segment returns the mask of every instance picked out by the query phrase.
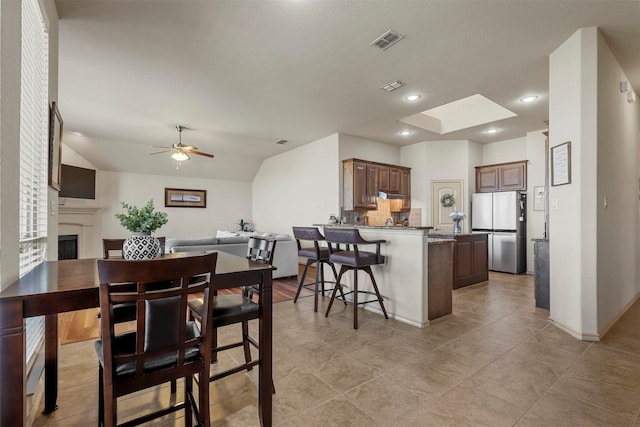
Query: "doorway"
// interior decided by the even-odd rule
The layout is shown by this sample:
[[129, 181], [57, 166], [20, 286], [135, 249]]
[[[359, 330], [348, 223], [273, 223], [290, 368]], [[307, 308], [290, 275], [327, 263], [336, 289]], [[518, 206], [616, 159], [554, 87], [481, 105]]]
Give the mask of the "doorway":
[[[440, 232], [453, 233], [453, 222], [449, 216], [452, 211], [463, 211], [464, 207], [463, 188], [464, 180], [432, 180], [432, 225], [435, 231]], [[449, 206], [445, 206], [449, 203], [442, 203], [443, 196], [450, 195], [453, 197], [453, 203]], [[452, 199], [445, 197], [446, 202]]]

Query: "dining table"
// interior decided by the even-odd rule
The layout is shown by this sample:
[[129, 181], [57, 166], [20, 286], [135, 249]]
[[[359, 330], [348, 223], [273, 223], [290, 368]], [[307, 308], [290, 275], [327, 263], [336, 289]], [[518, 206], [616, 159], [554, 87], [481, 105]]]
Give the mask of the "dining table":
[[[26, 339], [25, 318], [45, 315], [44, 414], [57, 410], [58, 380], [58, 313], [99, 307], [99, 286], [97, 259], [76, 259], [44, 262], [0, 292], [0, 426], [26, 426]], [[226, 289], [258, 284], [260, 293], [259, 348], [258, 416], [262, 426], [272, 426], [272, 266], [219, 251], [212, 283], [214, 290]], [[200, 254], [195, 252], [162, 255], [161, 257], [186, 257]]]

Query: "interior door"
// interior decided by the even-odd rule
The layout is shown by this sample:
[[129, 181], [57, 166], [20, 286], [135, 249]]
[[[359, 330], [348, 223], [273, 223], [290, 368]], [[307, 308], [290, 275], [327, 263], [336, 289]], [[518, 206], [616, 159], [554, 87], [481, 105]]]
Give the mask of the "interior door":
[[[432, 183], [432, 225], [435, 231], [453, 233], [453, 222], [449, 217], [449, 213], [453, 211], [464, 211], [463, 184], [464, 180], [434, 180]], [[441, 198], [446, 194], [452, 194], [455, 202], [452, 206], [446, 207], [442, 205]], [[462, 223], [463, 231], [465, 221], [464, 219]]]

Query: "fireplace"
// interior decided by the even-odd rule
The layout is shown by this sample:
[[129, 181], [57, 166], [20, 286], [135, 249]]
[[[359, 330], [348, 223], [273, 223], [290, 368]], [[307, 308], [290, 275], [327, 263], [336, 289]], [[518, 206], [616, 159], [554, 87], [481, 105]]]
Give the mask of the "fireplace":
[[74, 259], [78, 259], [78, 237], [77, 233], [72, 235], [58, 235], [58, 260]]

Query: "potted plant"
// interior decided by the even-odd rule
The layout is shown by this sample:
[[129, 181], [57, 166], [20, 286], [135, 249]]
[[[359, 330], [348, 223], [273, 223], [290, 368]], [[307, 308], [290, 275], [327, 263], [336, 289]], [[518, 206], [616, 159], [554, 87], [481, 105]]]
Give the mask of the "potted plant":
[[245, 221], [242, 219], [241, 218], [237, 224], [240, 228], [240, 231], [246, 232], [244, 231], [250, 231], [249, 229], [250, 223]]
[[152, 232], [158, 229], [168, 222], [167, 214], [163, 212], [154, 212], [154, 206], [153, 199], [150, 199], [145, 206], [141, 208], [122, 202], [121, 204], [127, 213], [118, 213], [114, 215], [120, 222], [123, 227], [132, 233], [132, 236], [125, 240], [123, 247], [123, 255], [125, 259], [132, 260], [143, 260], [156, 258], [160, 253], [160, 245], [159, 240], [151, 236]]

